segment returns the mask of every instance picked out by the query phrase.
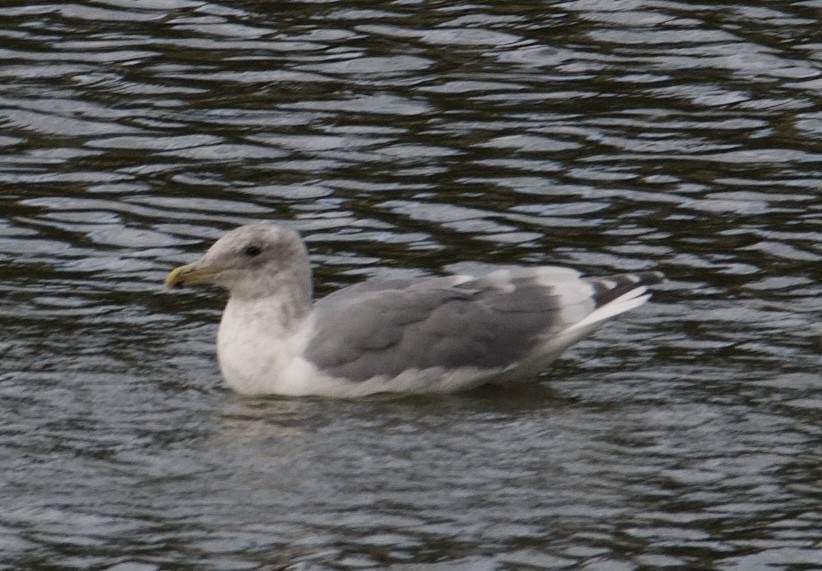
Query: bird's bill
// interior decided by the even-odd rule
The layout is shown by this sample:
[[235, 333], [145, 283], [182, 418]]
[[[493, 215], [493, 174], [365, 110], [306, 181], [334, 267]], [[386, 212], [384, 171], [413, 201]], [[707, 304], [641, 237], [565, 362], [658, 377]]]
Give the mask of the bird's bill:
[[218, 273], [218, 269], [204, 265], [200, 261], [175, 268], [166, 276], [165, 281], [166, 286], [173, 288], [181, 288], [186, 286], [207, 283], [213, 283], [213, 279]]

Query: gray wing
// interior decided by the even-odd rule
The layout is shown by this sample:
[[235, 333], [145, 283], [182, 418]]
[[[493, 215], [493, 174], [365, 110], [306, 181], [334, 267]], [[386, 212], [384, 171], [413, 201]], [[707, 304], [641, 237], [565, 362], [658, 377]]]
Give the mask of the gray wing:
[[[615, 276], [610, 282], [582, 280], [576, 272], [562, 268], [535, 268], [522, 270], [503, 270], [478, 279], [458, 278], [437, 278], [409, 283], [404, 282], [366, 283], [342, 290], [319, 301], [315, 306], [316, 332], [305, 353], [307, 358], [322, 370], [336, 376], [362, 382], [377, 375], [395, 376], [409, 369], [477, 367], [483, 369], [505, 368], [525, 358], [547, 337], [584, 318], [600, 304], [615, 298], [608, 293], [618, 284]], [[628, 288], [638, 287], [638, 280], [618, 282]]]

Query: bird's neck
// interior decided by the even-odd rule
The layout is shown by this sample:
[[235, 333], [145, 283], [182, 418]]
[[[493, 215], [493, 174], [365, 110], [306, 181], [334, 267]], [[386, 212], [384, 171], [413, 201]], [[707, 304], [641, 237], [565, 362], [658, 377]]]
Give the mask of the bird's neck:
[[227, 303], [224, 313], [224, 319], [227, 315], [230, 319], [245, 323], [254, 323], [256, 328], [263, 328], [259, 333], [269, 332], [273, 333], [286, 331], [293, 328], [309, 314], [312, 307], [311, 292], [300, 287], [279, 287], [271, 291], [269, 295], [261, 296], [245, 296], [232, 293]]
[[223, 314], [219, 329], [217, 343], [218, 357], [224, 378], [233, 389], [241, 393], [258, 394], [273, 392], [272, 383], [280, 382], [286, 371], [302, 353], [307, 342], [306, 331], [310, 330], [311, 304], [309, 296], [285, 295], [280, 294], [249, 299], [234, 295], [230, 297]]

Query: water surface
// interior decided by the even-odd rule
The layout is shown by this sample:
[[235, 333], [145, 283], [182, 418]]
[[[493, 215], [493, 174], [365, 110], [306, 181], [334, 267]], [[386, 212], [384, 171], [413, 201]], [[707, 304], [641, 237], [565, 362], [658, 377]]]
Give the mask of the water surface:
[[[165, 569], [637, 569], [808, 570], [822, 568], [821, 433], [822, 121], [819, 1], [697, 4], [689, 2], [209, 2], [197, 0], [80, 0], [76, 2], [6, 2], [0, 9], [0, 261], [2, 265], [0, 569]], [[227, 228], [261, 219], [286, 219], [302, 230], [312, 252], [319, 295], [388, 270], [434, 274], [485, 264], [565, 264], [593, 274], [658, 268], [670, 277], [651, 303], [623, 317], [574, 349], [534, 386], [450, 396], [352, 400], [241, 398], [222, 387], [212, 341], [224, 299], [217, 292], [171, 293], [161, 283], [170, 267], [194, 259]]]

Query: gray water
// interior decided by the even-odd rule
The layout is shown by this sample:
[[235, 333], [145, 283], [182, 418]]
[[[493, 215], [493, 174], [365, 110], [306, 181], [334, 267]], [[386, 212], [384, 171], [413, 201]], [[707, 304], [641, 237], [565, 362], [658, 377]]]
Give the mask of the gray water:
[[[108, 569], [120, 571], [179, 569], [569, 569], [627, 571], [636, 569], [807, 570], [822, 568], [822, 286], [822, 45], [820, 0], [693, 3], [681, 1], [462, 2], [79, 0], [72, 2], [4, 2], [0, 7], [0, 317], [0, 569]], [[670, 277], [651, 303], [622, 317], [576, 348], [532, 386], [448, 396], [346, 400], [237, 397], [222, 387], [212, 343], [224, 299], [217, 291], [165, 292], [161, 281], [169, 268], [198, 257], [213, 239], [236, 225], [269, 218], [294, 222], [309, 241], [320, 295], [381, 272], [448, 273], [472, 264], [563, 264], [594, 274], [657, 268]]]

